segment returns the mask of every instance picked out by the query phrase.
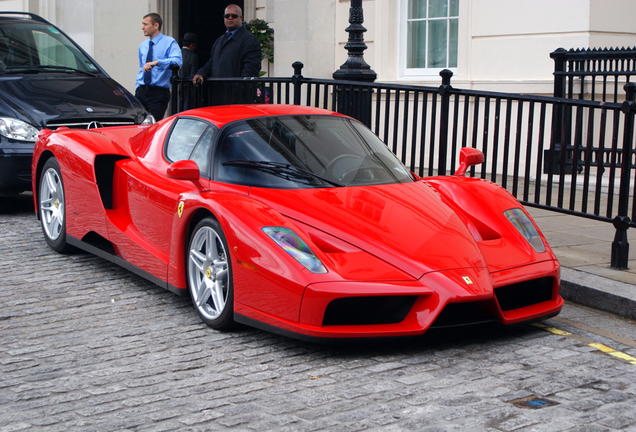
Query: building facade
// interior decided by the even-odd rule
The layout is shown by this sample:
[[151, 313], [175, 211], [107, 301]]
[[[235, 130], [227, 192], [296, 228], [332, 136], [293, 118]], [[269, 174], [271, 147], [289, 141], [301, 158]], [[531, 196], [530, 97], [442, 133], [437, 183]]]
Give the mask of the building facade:
[[[622, 47], [636, 46], [636, 26], [631, 22], [636, 14], [636, 2], [631, 0], [438, 0], [364, 0], [363, 5], [366, 49], [364, 58], [377, 74], [379, 81], [439, 86], [439, 70], [447, 68], [454, 72], [453, 85], [457, 87], [548, 95], [552, 92], [553, 64], [549, 54], [558, 48]], [[147, 13], [156, 11], [164, 17], [164, 33], [177, 38], [186, 31], [197, 31], [184, 11], [194, 4], [201, 8], [222, 8], [231, 1], [198, 0], [0, 0], [0, 10], [24, 11], [39, 14], [61, 28], [88, 51], [114, 78], [130, 90], [134, 90], [134, 79], [138, 70], [137, 47], [144, 39], [141, 29], [141, 18]], [[346, 45], [350, 0], [245, 0], [237, 2], [244, 8], [245, 19], [262, 18], [275, 29], [275, 63], [263, 68], [272, 76], [290, 76], [293, 72], [291, 64], [296, 61], [304, 62], [303, 76], [328, 79], [347, 59]], [[208, 21], [220, 20], [215, 25], [222, 25], [222, 18], [215, 13]], [[198, 52], [204, 60], [208, 53]]]

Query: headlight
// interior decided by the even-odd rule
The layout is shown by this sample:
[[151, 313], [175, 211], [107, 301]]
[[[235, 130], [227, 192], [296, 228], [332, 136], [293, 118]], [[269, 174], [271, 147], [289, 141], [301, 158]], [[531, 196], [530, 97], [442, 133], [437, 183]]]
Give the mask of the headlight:
[[156, 121], [154, 117], [153, 117], [149, 112], [144, 120], [143, 119], [142, 125], [151, 125], [155, 123]]
[[546, 251], [545, 246], [537, 230], [532, 222], [521, 208], [514, 208], [516, 209], [511, 209], [504, 212], [505, 216], [522, 235], [532, 246], [537, 252], [542, 253]]
[[316, 274], [327, 273], [327, 269], [311, 250], [305, 242], [295, 233], [290, 229], [282, 227], [265, 227], [261, 229], [275, 242], [295, 259], [311, 272]]
[[28, 141], [35, 142], [38, 136], [39, 130], [29, 124], [17, 119], [8, 117], [0, 117], [0, 135], [4, 136], [8, 138], [23, 141]]

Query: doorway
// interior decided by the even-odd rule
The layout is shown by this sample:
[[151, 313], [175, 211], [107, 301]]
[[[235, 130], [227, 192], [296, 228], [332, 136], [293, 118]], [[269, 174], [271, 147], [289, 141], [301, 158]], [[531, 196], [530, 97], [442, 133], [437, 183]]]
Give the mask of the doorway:
[[203, 66], [209, 59], [213, 43], [219, 37], [226, 31], [222, 17], [226, 6], [232, 3], [236, 4], [242, 9], [245, 16], [244, 0], [180, 0], [178, 3], [178, 19], [179, 39], [181, 39], [186, 32], [192, 32], [196, 34], [198, 38], [198, 42], [196, 53], [199, 58], [199, 67]]

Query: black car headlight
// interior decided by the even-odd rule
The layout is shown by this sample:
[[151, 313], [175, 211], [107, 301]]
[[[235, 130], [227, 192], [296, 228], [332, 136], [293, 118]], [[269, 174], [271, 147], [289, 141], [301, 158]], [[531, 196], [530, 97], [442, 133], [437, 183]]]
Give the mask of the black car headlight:
[[37, 138], [39, 131], [38, 129], [27, 123], [17, 119], [9, 117], [0, 117], [0, 135], [4, 136], [8, 138], [23, 141], [35, 142]]

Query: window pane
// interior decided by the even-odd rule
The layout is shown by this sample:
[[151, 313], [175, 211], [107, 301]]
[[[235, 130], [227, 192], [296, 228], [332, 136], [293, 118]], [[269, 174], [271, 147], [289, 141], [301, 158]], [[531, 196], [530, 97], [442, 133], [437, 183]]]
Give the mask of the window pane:
[[428, 17], [427, 16], [426, 12], [427, 6], [427, 0], [413, 0], [409, 2], [409, 6], [408, 19], [424, 18]]
[[459, 16], [459, 0], [450, 0], [450, 11], [449, 16], [451, 17], [455, 17]]
[[199, 167], [201, 176], [207, 176], [208, 170], [209, 153], [216, 130], [213, 127], [208, 128], [199, 141], [199, 143], [194, 151], [191, 156], [191, 160], [195, 161]]
[[407, 50], [408, 48], [407, 57], [407, 68], [426, 68], [426, 21], [408, 22]]
[[194, 147], [207, 127], [206, 123], [200, 121], [188, 119], [180, 119], [174, 128], [169, 139], [167, 153], [168, 159], [173, 162], [188, 159]]
[[428, 52], [428, 68], [440, 68], [447, 67], [447, 20], [431, 20], [429, 23]]
[[448, 0], [429, 0], [430, 9], [429, 12], [429, 18], [448, 17]]
[[449, 59], [447, 67], [453, 68], [457, 67], [458, 47], [458, 19], [450, 19], [449, 44]]

